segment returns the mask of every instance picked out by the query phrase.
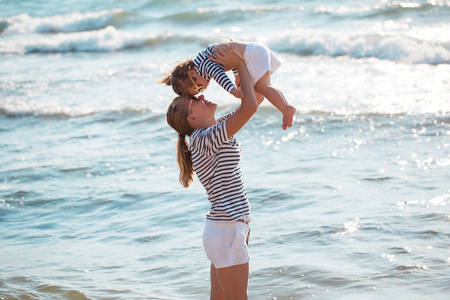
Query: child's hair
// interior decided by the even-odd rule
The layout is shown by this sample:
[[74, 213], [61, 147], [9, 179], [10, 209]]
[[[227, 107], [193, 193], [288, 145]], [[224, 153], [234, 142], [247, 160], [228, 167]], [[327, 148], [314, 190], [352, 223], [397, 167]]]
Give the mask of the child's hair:
[[174, 68], [170, 74], [165, 74], [165, 77], [159, 82], [164, 84], [168, 86], [172, 86], [173, 91], [178, 95], [181, 96], [186, 94], [186, 90], [193, 85], [191, 81], [188, 76], [188, 72], [190, 69], [194, 69], [194, 64], [192, 58], [179, 64]]
[[179, 180], [183, 187], [188, 188], [194, 180], [193, 175], [194, 171], [193, 167], [191, 154], [188, 149], [189, 145], [185, 137], [190, 136], [193, 130], [187, 120], [188, 114], [188, 108], [182, 105], [178, 105], [181, 99], [187, 96], [178, 96], [173, 99], [171, 104], [170, 104], [166, 114], [167, 122], [178, 134], [178, 139], [176, 149], [177, 162], [179, 166], [180, 170]]

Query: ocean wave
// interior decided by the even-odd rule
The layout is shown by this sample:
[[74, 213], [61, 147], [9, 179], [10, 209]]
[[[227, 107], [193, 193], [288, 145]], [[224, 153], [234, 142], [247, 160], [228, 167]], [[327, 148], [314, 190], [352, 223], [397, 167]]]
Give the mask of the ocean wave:
[[[16, 118], [33, 117], [47, 119], [51, 119], [80, 118], [92, 116], [99, 116], [100, 120], [111, 120], [144, 114], [151, 114], [144, 122], [151, 122], [160, 120], [165, 118], [165, 112], [147, 105], [107, 106], [95, 107], [88, 105], [82, 105], [72, 106], [55, 103], [27, 102], [22, 100], [0, 99], [0, 116], [4, 116], [8, 118]], [[431, 110], [427, 109], [414, 111], [408, 110], [386, 111], [382, 109], [376, 109], [364, 111], [360, 109], [323, 107], [305, 107], [295, 113], [298, 117], [315, 116], [357, 116], [361, 117], [406, 116], [418, 114], [432, 114], [443, 122], [449, 123], [450, 111], [445, 109]], [[262, 116], [266, 119], [268, 115], [279, 113], [271, 106], [261, 105], [258, 110], [258, 116]], [[228, 104], [224, 104], [219, 107], [220, 110], [228, 111], [233, 107]]]
[[156, 115], [164, 115], [147, 106], [137, 106], [116, 107], [118, 106], [106, 107], [78, 106], [68, 106], [55, 103], [26, 102], [19, 100], [10, 100], [6, 99], [4, 100], [0, 100], [0, 116], [5, 116], [9, 118], [35, 117], [47, 119], [60, 118], [68, 118], [85, 117], [95, 115], [111, 114], [120, 116], [129, 115], [134, 115], [149, 112]]
[[424, 14], [424, 13], [446, 17], [450, 8], [450, 2], [446, 1], [430, 0], [424, 3], [420, 3], [400, 1], [383, 1], [372, 3], [359, 3], [349, 6], [345, 4], [331, 6], [326, 4], [317, 6], [313, 5], [285, 4], [251, 5], [246, 6], [240, 5], [229, 7], [199, 7], [179, 12], [170, 12], [160, 18], [172, 22], [192, 25], [192, 22], [212, 22], [218, 24], [226, 22], [248, 20], [254, 18], [260, 18], [261, 14], [270, 14], [275, 15], [290, 12], [300, 11], [314, 18], [320, 15], [328, 15], [332, 18], [343, 19], [371, 19], [379, 17], [383, 18], [392, 19], [406, 15]]
[[61, 33], [50, 36], [40, 36], [35, 38], [25, 39], [16, 39], [0, 42], [0, 53], [9, 54], [49, 53], [84, 52], [109, 52], [160, 44], [165, 41], [173, 38], [173, 34], [140, 34], [123, 31], [111, 26], [107, 26], [106, 28], [94, 31], [90, 31], [71, 33]]
[[318, 30], [306, 29], [296, 29], [294, 30], [287, 30], [274, 36], [267, 38], [267, 43], [273, 50], [283, 52], [304, 56], [317, 56], [321, 55], [334, 57], [343, 56], [348, 56], [355, 59], [372, 57], [380, 59], [416, 64], [432, 64], [434, 65], [450, 63], [450, 41], [426, 40], [411, 36], [405, 33], [392, 33], [388, 34], [380, 33], [373, 33], [349, 34], [337, 32], [326, 32]]
[[370, 4], [368, 3], [355, 6], [343, 6], [333, 7], [325, 5], [318, 6], [314, 10], [314, 14], [328, 14], [337, 17], [365, 18], [386, 17], [392, 18], [398, 16], [408, 13], [421, 13], [437, 7], [436, 13], [442, 14], [446, 9], [450, 9], [450, 2], [446, 1], [430, 0], [424, 3], [420, 3], [400, 1], [385, 1]]
[[412, 12], [422, 13], [429, 10], [434, 8], [438, 8], [438, 12], [442, 13], [442, 10], [446, 9], [450, 9], [450, 4], [448, 1], [430, 0], [425, 3], [419, 3], [400, 1], [390, 1], [382, 2], [373, 6], [368, 12], [367, 16], [368, 18], [381, 16], [390, 17], [394, 17], [394, 16]]
[[168, 14], [162, 17], [161, 20], [166, 20], [171, 22], [193, 24], [192, 22], [203, 22], [212, 21], [216, 23], [230, 22], [235, 20], [240, 21], [253, 18], [254, 16], [266, 13], [278, 14], [287, 11], [303, 11], [304, 7], [300, 5], [271, 4], [271, 5], [241, 6], [236, 6], [229, 9], [221, 7], [202, 7], [186, 11]]
[[63, 33], [96, 30], [104, 28], [110, 25], [117, 25], [123, 20], [128, 13], [121, 9], [113, 9], [98, 12], [78, 13], [74, 13], [63, 15], [57, 15], [45, 17], [32, 17], [26, 13], [6, 18], [0, 18], [0, 34], [9, 35], [36, 33]]
[[[328, 56], [332, 57], [347, 56], [354, 59], [369, 58], [374, 58], [412, 64], [430, 64], [434, 65], [450, 63], [450, 40], [438, 40], [430, 37], [425, 34], [419, 35], [416, 30], [410, 32], [375, 32], [347, 33], [334, 31], [330, 32], [314, 29], [290, 29], [262, 38], [254, 37], [247, 40], [258, 40], [266, 44], [276, 52], [288, 53], [300, 56]], [[180, 35], [168, 32], [157, 34], [150, 33], [146, 34], [126, 32], [109, 26], [101, 30], [71, 33], [61, 33], [50, 36], [45, 35], [26, 39], [12, 39], [0, 41], [0, 54], [60, 53], [75, 52], [110, 52], [173, 43], [190, 43], [209, 44], [215, 39], [220, 40], [222, 36], [197, 37]], [[446, 31], [444, 27], [438, 30]]]

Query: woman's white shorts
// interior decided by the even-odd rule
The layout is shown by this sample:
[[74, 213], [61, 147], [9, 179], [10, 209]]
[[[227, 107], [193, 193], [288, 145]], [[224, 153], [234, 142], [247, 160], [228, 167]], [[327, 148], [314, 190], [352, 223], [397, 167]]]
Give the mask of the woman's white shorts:
[[206, 222], [203, 237], [203, 244], [207, 257], [216, 268], [223, 268], [247, 263], [249, 260], [248, 247], [246, 242], [250, 231], [250, 217], [243, 217], [243, 222], [239, 221], [229, 222], [221, 222], [206, 220]]
[[259, 43], [252, 42], [247, 44], [245, 49], [244, 58], [253, 86], [254, 86], [261, 77], [268, 72], [271, 74], [277, 70], [281, 64], [277, 57], [273, 53], [268, 47], [264, 45]]

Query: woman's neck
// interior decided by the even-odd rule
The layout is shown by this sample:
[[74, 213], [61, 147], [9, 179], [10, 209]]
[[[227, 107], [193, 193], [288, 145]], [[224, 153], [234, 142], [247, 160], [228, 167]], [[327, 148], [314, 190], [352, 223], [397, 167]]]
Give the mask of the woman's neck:
[[199, 119], [195, 120], [193, 128], [197, 129], [208, 128], [217, 124], [217, 119], [216, 121], [215, 117], [213, 117], [209, 119], [203, 119], [205, 120]]

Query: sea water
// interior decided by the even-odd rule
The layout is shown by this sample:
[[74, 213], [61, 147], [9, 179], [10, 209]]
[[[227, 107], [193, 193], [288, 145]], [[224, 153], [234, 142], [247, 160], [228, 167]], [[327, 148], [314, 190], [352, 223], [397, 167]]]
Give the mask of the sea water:
[[[211, 42], [233, 40], [265, 42], [284, 63], [270, 80], [297, 109], [293, 127], [283, 132], [281, 114], [265, 100], [250, 122], [236, 136], [243, 148], [241, 167], [252, 210], [249, 299], [449, 299], [450, 289], [450, 2], [441, 0], [301, 1], [192, 1], [174, 0], [22, 1], [0, 0], [0, 299], [209, 299], [209, 264], [202, 247], [202, 231], [209, 203], [199, 182], [186, 190], [179, 184], [175, 153], [176, 133], [166, 124], [165, 112], [174, 92], [157, 82], [180, 61], [192, 57]], [[240, 102], [212, 82], [204, 97], [218, 104], [217, 117], [234, 109]]]

